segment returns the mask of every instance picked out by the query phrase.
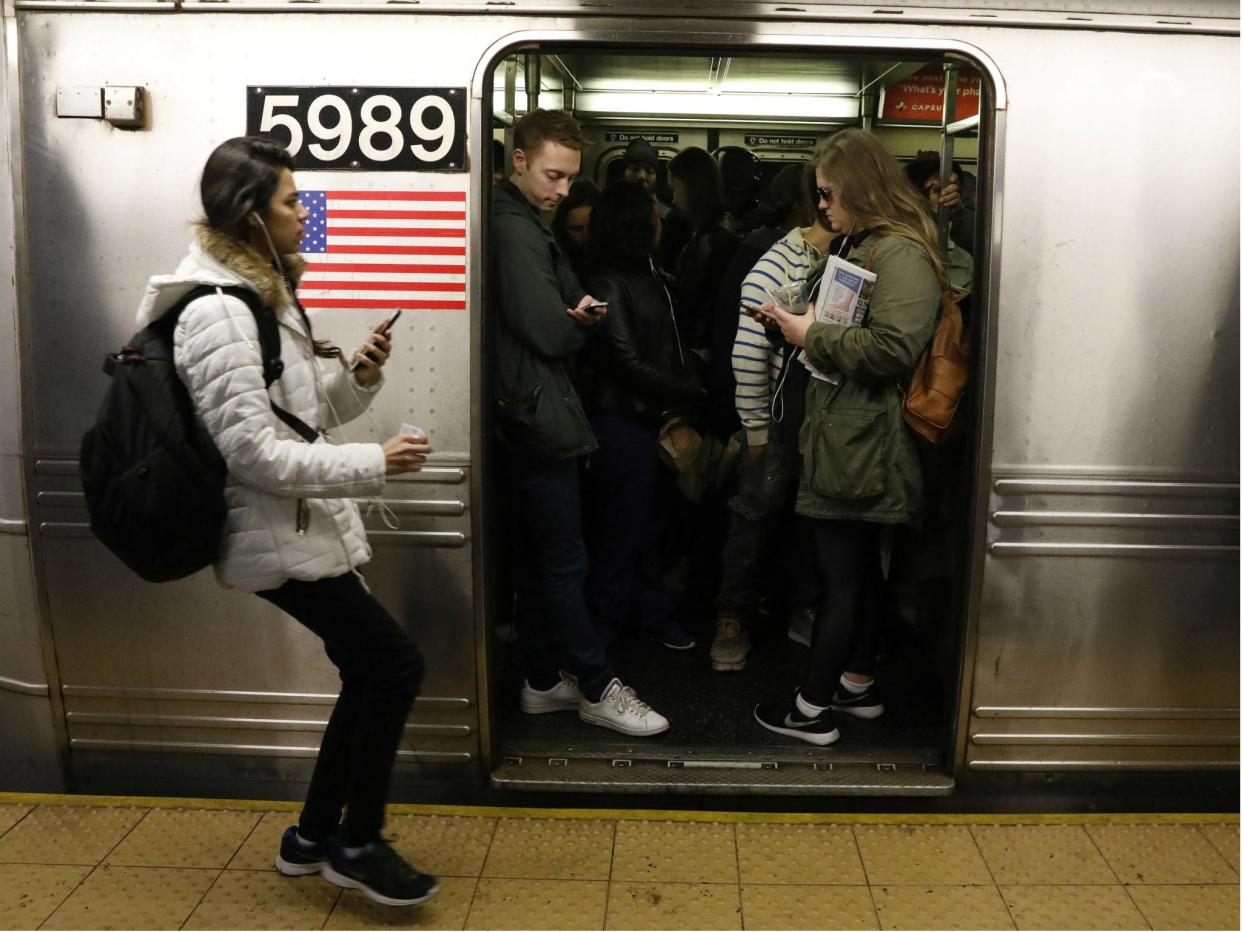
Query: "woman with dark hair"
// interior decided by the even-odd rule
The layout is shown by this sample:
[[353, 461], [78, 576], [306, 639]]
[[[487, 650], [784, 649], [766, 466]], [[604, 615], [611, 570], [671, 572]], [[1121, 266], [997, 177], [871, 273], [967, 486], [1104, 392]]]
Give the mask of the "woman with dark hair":
[[657, 270], [652, 257], [659, 237], [660, 223], [657, 201], [641, 183], [621, 181], [605, 190], [591, 215], [589, 242], [592, 259], [586, 282], [591, 294], [608, 303], [609, 312], [597, 327], [588, 352], [583, 394], [599, 447], [590, 460], [585, 483], [586, 536], [589, 559], [588, 594], [594, 620], [606, 640], [614, 639], [631, 620], [672, 649], [690, 649], [695, 643], [674, 620], [672, 602], [663, 588], [659, 562], [661, 529], [660, 489], [665, 473], [659, 457], [658, 432], [675, 408], [698, 402], [704, 394], [688, 368], [667, 275]]
[[[213, 150], [202, 173], [201, 195], [205, 219], [195, 225], [195, 239], [174, 274], [151, 278], [137, 316], [142, 327], [167, 315], [197, 285], [216, 289], [185, 304], [174, 323], [174, 362], [199, 418], [225, 461], [227, 517], [215, 570], [221, 584], [256, 594], [295, 618], [323, 640], [329, 659], [339, 668], [342, 686], [326, 729], [298, 824], [285, 830], [275, 865], [286, 876], [318, 873], [339, 886], [354, 888], [386, 906], [422, 903], [439, 889], [435, 878], [411, 868], [380, 836], [394, 758], [424, 672], [423, 657], [405, 630], [370, 593], [358, 569], [372, 556], [355, 498], [380, 494], [387, 476], [419, 471], [431, 449], [424, 437], [396, 436], [383, 443], [331, 443], [325, 430], [363, 414], [381, 386], [391, 344], [383, 326], [376, 328], [347, 364], [340, 349], [313, 339], [310, 322], [294, 293], [306, 265], [298, 254], [307, 212], [298, 199], [290, 156], [279, 143], [264, 137], [236, 137]], [[266, 387], [255, 313], [274, 315], [279, 333], [283, 371]], [[309, 443], [274, 412], [275, 404], [320, 434]], [[221, 289], [242, 288], [255, 292], [262, 307], [253, 313], [245, 301]]]
[[876, 279], [862, 323], [849, 326], [816, 319], [813, 301], [804, 315], [790, 314], [767, 303], [758, 311], [819, 370], [840, 373], [837, 383], [811, 377], [805, 396], [805, 417], [798, 437], [802, 459], [795, 511], [812, 520], [814, 545], [823, 593], [812, 634], [807, 670], [794, 694], [755, 708], [755, 719], [765, 729], [824, 747], [840, 738], [832, 711], [868, 720], [885, 712], [873, 675], [883, 565], [892, 550], [894, 528], [913, 522], [922, 507], [923, 485], [919, 454], [902, 417], [902, 389], [933, 334], [942, 294], [948, 283], [927, 201], [911, 186], [893, 156], [869, 132], [849, 128], [833, 135], [812, 158], [819, 209], [835, 236], [829, 251], [875, 273]]
[[[714, 304], [718, 286], [730, 257], [738, 242], [738, 237], [723, 226], [726, 210], [720, 173], [715, 161], [705, 150], [691, 147], [682, 151], [669, 163], [668, 170], [672, 185], [674, 206], [688, 217], [691, 230], [689, 240], [678, 255], [675, 266], [676, 293], [686, 344], [706, 359], [712, 340]], [[735, 324], [737, 319], [732, 314], [730, 323]]]
[[600, 188], [587, 178], [578, 178], [571, 186], [567, 195], [558, 206], [552, 220], [551, 229], [555, 239], [570, 260], [575, 272], [581, 280], [584, 274], [587, 260], [589, 224], [592, 211], [600, 196]]

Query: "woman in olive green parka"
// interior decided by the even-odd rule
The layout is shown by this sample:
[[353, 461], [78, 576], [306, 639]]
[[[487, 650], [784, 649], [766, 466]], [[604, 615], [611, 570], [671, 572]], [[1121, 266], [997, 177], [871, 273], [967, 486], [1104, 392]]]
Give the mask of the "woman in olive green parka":
[[756, 707], [755, 718], [766, 729], [823, 746], [839, 739], [832, 710], [871, 719], [885, 711], [872, 677], [881, 580], [881, 551], [889, 526], [911, 523], [921, 506], [922, 480], [914, 438], [901, 417], [902, 392], [933, 333], [946, 279], [931, 216], [893, 157], [865, 130], [845, 130], [833, 136], [812, 158], [820, 209], [836, 238], [829, 251], [873, 272], [876, 278], [862, 325], [849, 327], [815, 320], [813, 309], [802, 317], [765, 305], [763, 312], [820, 372], [839, 374], [839, 383], [810, 378], [800, 439], [802, 466], [795, 510], [812, 519], [815, 553], [824, 593], [814, 628], [807, 670], [795, 695]]

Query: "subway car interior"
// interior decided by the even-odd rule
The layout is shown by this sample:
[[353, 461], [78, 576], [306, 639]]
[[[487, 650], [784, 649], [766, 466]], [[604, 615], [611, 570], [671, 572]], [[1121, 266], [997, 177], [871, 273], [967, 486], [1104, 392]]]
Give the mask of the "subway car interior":
[[[787, 597], [812, 543], [791, 513], [766, 557], [764, 593], [749, 626], [753, 647], [742, 671], [716, 672], [709, 661], [729, 488], [709, 492], [699, 504], [670, 501], [670, 527], [660, 555], [665, 584], [676, 599], [677, 619], [697, 644], [692, 650], [668, 650], [635, 616], [612, 653], [622, 679], [672, 721], [668, 733], [636, 740], [586, 725], [575, 716], [523, 715], [515, 698], [522, 681], [514, 640], [512, 582], [493, 572], [490, 623], [493, 710], [499, 738], [493, 784], [503, 788], [556, 790], [640, 788], [637, 767], [679, 768], [684, 776], [661, 789], [687, 792], [766, 793], [833, 792], [930, 796], [950, 794], [966, 622], [976, 412], [964, 412], [962, 430], [925, 464], [932, 505], [921, 529], [892, 537], [878, 673], [889, 712], [871, 721], [850, 719], [828, 762], [821, 749], [765, 731], [754, 721], [755, 704], [792, 690], [807, 663], [806, 611]], [[929, 151], [944, 155], [971, 190], [987, 171], [987, 83], [969, 62], [932, 54], [918, 58], [831, 52], [573, 47], [538, 47], [502, 60], [493, 71], [491, 110], [494, 137], [512, 154], [512, 121], [530, 108], [564, 108], [576, 115], [589, 142], [580, 174], [604, 188], [622, 176], [624, 152], [630, 139], [646, 138], [660, 155], [656, 197], [671, 207], [667, 162], [687, 147], [705, 148], [721, 165], [728, 210], [745, 234], [747, 219], [762, 211], [772, 179], [784, 166], [804, 164], [820, 142], [842, 127], [866, 127], [903, 163]], [[986, 204], [979, 203], [977, 229], [956, 234], [974, 253], [974, 294], [984, 289]], [[495, 513], [491, 566], [502, 566], [521, 534]], [[494, 483], [504, 466], [494, 445], [489, 454], [492, 502], [501, 500]], [[946, 80], [958, 89], [946, 118], [941, 118]], [[806, 770], [808, 787], [791, 775]]]

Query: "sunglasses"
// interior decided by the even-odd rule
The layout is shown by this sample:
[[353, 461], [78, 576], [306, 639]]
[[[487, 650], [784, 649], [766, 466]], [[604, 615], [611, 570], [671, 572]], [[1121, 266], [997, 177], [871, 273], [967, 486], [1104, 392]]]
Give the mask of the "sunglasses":
[[815, 186], [814, 190], [817, 194], [819, 199], [828, 204], [832, 203], [836, 193], [833, 188], [827, 187]]

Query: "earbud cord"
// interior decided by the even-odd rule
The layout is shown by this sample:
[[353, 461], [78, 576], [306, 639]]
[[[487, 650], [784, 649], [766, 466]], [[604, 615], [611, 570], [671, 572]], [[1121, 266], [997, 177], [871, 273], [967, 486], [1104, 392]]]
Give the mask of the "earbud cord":
[[[264, 222], [257, 212], [251, 212], [262, 232], [277, 269], [285, 280], [291, 299], [305, 320], [308, 331], [307, 337], [313, 341], [308, 318], [297, 299], [294, 285], [276, 249]], [[368, 498], [364, 515], [369, 516], [378, 505], [381, 519], [390, 530], [397, 530], [400, 526], [399, 520], [380, 494]], [[317, 360], [313, 356], [312, 367], [317, 393], [326, 403], [336, 424], [344, 424], [332, 401], [331, 394], [324, 388]], [[367, 403], [360, 397], [352, 374], [346, 368], [345, 375], [346, 382], [376, 437], [380, 432]], [[321, 429], [321, 433], [326, 436], [326, 432]], [[341, 365], [346, 366], [342, 358]]]

